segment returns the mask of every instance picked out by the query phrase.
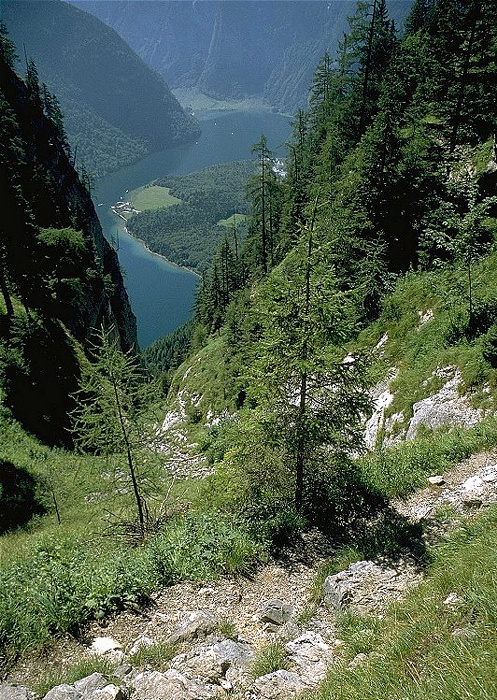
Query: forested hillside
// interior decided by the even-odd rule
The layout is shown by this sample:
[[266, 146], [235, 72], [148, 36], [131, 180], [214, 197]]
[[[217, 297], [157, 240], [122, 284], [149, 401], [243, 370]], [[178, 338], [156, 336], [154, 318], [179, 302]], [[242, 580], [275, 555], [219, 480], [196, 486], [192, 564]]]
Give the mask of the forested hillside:
[[[369, 370], [359, 332], [379, 318], [386, 320], [402, 313], [393, 301], [384, 302], [406, 274], [460, 271], [449, 314], [452, 330], [443, 331], [439, 359], [444, 345], [471, 345], [483, 364], [482, 347], [491, 347], [495, 331], [494, 300], [483, 289], [476, 262], [494, 250], [497, 219], [495, 141], [497, 113], [491, 97], [497, 77], [493, 58], [496, 46], [495, 17], [492, 3], [461, 5], [450, 0], [416, 2], [401, 38], [396, 32], [383, 0], [359, 6], [335, 58], [325, 54], [318, 65], [310, 92], [310, 108], [296, 114], [285, 179], [275, 175], [274, 158], [264, 138], [255, 146], [258, 168], [251, 186], [252, 213], [248, 238], [238, 254], [227, 240], [219, 250], [199, 293], [193, 344], [204, 345], [199, 362], [204, 369], [190, 372], [185, 384], [193, 394], [197, 413], [206, 416], [209, 411], [245, 407], [244, 419], [234, 423], [229, 465], [247, 470], [250, 463], [265, 484], [260, 460], [281, 469], [282, 489], [293, 483], [297, 508], [315, 507], [316, 467], [322, 480], [330, 449], [336, 457], [360, 446], [360, 416], [367, 411], [366, 386], [376, 372], [379, 379], [386, 370], [374, 363]], [[207, 380], [209, 362], [215, 364], [219, 385]], [[492, 367], [488, 364], [473, 381], [483, 383]], [[342, 362], [347, 344], [353, 350], [347, 362]], [[176, 388], [182, 388], [180, 368]], [[429, 371], [417, 380], [429, 381]]]
[[20, 59], [16, 69], [24, 71], [26, 57], [35, 61], [42, 82], [57, 96], [64, 114], [68, 139], [78, 166], [84, 165], [94, 178], [143, 157], [152, 149], [164, 148], [194, 138], [199, 132], [198, 126], [183, 110], [159, 75], [148, 67], [114, 31], [92, 16], [60, 0], [1, 0], [1, 16], [15, 45]]
[[[284, 2], [271, 0], [218, 2], [214, 0], [145, 3], [131, 0], [77, 0], [75, 4], [94, 15], [116, 30], [148, 64], [160, 72], [172, 88], [192, 88], [217, 99], [261, 98], [277, 109], [291, 112], [305, 104], [314, 66], [326, 49], [334, 53], [347, 25], [347, 17], [355, 7], [350, 0]], [[410, 0], [391, 0], [388, 6], [399, 27], [410, 9]]]
[[1, 330], [1, 378], [5, 401], [27, 428], [50, 441], [66, 441], [67, 435], [60, 429], [69, 423], [67, 413], [71, 405], [70, 392], [76, 388], [79, 364], [76, 340], [89, 351], [92, 332], [101, 325], [113, 327], [122, 349], [128, 350], [136, 346], [136, 323], [129, 304], [115, 252], [105, 240], [88, 191], [72, 166], [69, 147], [57, 101], [39, 82], [35, 64], [29, 61], [25, 84], [14, 71], [15, 59], [13, 43], [2, 32], [0, 86], [2, 107], [1, 195], [3, 211], [0, 246]]
[[144, 241], [153, 251], [163, 255], [172, 262], [199, 271], [205, 270], [209, 265], [219, 245], [227, 236], [235, 247], [241, 244], [246, 235], [245, 216], [247, 212], [246, 183], [255, 170], [251, 161], [240, 161], [212, 166], [184, 176], [162, 178], [154, 182], [156, 186], [169, 188], [171, 195], [181, 200], [179, 204], [138, 213], [127, 220], [127, 228], [131, 234]]

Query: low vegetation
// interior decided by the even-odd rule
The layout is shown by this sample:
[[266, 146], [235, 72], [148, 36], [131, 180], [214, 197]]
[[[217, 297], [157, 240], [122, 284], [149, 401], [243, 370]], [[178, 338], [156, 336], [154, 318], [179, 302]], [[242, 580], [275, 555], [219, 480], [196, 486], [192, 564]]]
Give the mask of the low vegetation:
[[[495, 641], [495, 612], [497, 608], [496, 564], [497, 540], [497, 510], [493, 506], [489, 511], [475, 520], [466, 522], [444, 543], [437, 547], [424, 580], [404, 601], [391, 607], [382, 618], [344, 613], [339, 620], [338, 636], [345, 641], [343, 662], [332, 665], [322, 689], [304, 697], [314, 700], [354, 700], [358, 698], [381, 700], [386, 697], [410, 700], [456, 700], [464, 697], [491, 700], [497, 694], [497, 679], [492, 671], [497, 661]], [[353, 668], [346, 665], [359, 653], [367, 657]]]
[[252, 661], [250, 669], [250, 675], [255, 679], [260, 677], [288, 667], [288, 658], [285, 649], [284, 641], [276, 641], [270, 643], [263, 647], [258, 651], [254, 660]]
[[128, 195], [128, 199], [135, 209], [139, 211], [149, 210], [153, 210], [170, 207], [176, 204], [180, 204], [182, 200], [170, 194], [170, 188], [154, 185], [150, 185], [131, 191]]

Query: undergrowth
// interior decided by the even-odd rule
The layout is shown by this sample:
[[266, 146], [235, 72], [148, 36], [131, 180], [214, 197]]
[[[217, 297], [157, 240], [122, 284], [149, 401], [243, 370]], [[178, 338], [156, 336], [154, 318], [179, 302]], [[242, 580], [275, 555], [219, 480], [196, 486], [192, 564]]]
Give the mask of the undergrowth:
[[141, 548], [122, 550], [95, 538], [93, 542], [61, 536], [54, 538], [41, 538], [24, 559], [14, 559], [0, 569], [0, 646], [11, 652], [21, 652], [29, 647], [46, 645], [53, 637], [69, 631], [75, 632], [79, 624], [125, 608], [134, 608], [144, 603], [149, 594], [160, 587], [184, 580], [200, 580], [211, 579], [225, 573], [246, 573], [255, 559], [263, 553], [260, 546], [252, 540], [242, 526], [231, 523], [221, 517], [191, 514], [168, 524]]

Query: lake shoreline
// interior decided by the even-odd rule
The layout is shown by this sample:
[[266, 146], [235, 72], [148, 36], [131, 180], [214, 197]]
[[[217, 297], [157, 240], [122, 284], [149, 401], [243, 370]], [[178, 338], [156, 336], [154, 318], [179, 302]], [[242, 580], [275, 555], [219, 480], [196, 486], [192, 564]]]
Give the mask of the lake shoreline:
[[[194, 270], [183, 265], [178, 264], [173, 261], [169, 260], [166, 256], [151, 249], [144, 240], [137, 237], [130, 233], [127, 228], [126, 223], [122, 223], [122, 232], [141, 245], [150, 255], [158, 257], [172, 267], [189, 273], [200, 279], [201, 278], [201, 274]], [[116, 212], [111, 205], [110, 211], [123, 222], [127, 222], [126, 218], [122, 215]]]

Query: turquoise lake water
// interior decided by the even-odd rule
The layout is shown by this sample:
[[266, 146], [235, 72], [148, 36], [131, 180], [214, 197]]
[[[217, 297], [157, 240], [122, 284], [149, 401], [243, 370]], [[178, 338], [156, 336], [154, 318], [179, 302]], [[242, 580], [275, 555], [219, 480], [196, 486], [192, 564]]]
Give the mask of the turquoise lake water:
[[202, 133], [195, 143], [151, 154], [144, 159], [104, 178], [98, 183], [93, 196], [104, 232], [108, 239], [119, 243], [119, 259], [125, 275], [125, 284], [138, 325], [138, 340], [142, 350], [158, 338], [171, 332], [191, 318], [198, 280], [196, 275], [172, 265], [160, 257], [149, 252], [141, 243], [125, 233], [123, 229], [123, 222], [111, 212], [110, 206], [120, 199], [126, 199], [126, 190], [133, 190], [161, 176], [186, 174], [213, 164], [252, 158], [251, 147], [264, 133], [267, 138], [269, 147], [280, 155], [284, 154], [284, 145], [290, 134], [290, 120], [287, 116], [263, 112], [217, 112], [200, 117]]

